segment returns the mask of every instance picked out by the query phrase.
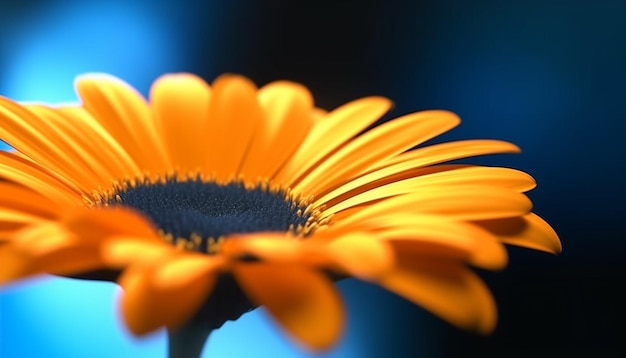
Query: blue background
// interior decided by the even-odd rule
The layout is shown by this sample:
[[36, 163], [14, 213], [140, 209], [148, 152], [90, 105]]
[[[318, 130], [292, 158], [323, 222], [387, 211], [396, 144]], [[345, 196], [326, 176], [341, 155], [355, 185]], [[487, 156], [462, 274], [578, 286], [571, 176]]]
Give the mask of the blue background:
[[[563, 356], [573, 353], [626, 354], [621, 339], [626, 312], [620, 287], [626, 280], [625, 178], [626, 92], [626, 2], [605, 0], [447, 1], [193, 1], [73, 1], [0, 1], [0, 94], [20, 101], [75, 102], [72, 80], [83, 72], [107, 72], [122, 77], [146, 94], [152, 80], [163, 72], [194, 71], [210, 81], [224, 71], [248, 75], [260, 85], [282, 77], [302, 82], [311, 88], [320, 107], [330, 108], [359, 97], [377, 94], [395, 99], [396, 107], [386, 119], [419, 109], [442, 108], [456, 112], [463, 118], [463, 125], [435, 141], [465, 138], [494, 138], [512, 141], [523, 149], [522, 155], [502, 155], [474, 160], [479, 163], [516, 167], [532, 173], [540, 186], [530, 194], [536, 211], [554, 226], [564, 243], [564, 254], [557, 256], [511, 248], [511, 266], [501, 273], [481, 272], [497, 299], [500, 313], [499, 327], [491, 337], [481, 337], [457, 330], [406, 301], [370, 285], [348, 280], [339, 284], [347, 303], [349, 322], [342, 344], [321, 357], [442, 357]], [[161, 357], [166, 353], [164, 332], [139, 340], [127, 334], [114, 309], [118, 290], [113, 284], [41, 278], [0, 289], [0, 357]], [[224, 326], [211, 337], [203, 357], [311, 357], [288, 341], [260, 309]]]

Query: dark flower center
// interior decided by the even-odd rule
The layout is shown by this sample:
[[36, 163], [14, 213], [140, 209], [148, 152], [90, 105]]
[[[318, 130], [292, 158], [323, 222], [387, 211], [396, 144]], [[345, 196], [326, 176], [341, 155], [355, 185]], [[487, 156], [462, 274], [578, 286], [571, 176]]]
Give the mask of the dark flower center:
[[105, 203], [109, 205], [123, 205], [137, 209], [150, 218], [165, 236], [174, 241], [185, 240], [186, 248], [204, 252], [211, 252], [211, 246], [215, 244], [217, 239], [232, 234], [259, 232], [291, 232], [301, 234], [306, 231], [313, 218], [307, 210], [307, 204], [295, 199], [284, 190], [270, 189], [263, 185], [247, 188], [240, 181], [222, 185], [197, 179], [182, 181], [169, 179], [162, 182], [152, 183], [142, 183], [116, 190]]

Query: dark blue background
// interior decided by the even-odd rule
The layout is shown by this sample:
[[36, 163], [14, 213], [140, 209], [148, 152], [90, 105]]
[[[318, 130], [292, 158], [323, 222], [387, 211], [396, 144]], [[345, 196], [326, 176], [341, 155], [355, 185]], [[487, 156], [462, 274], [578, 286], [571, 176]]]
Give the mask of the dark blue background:
[[[412, 304], [372, 286], [354, 282], [341, 283], [350, 320], [346, 339], [327, 357], [468, 357], [563, 356], [576, 353], [626, 354], [622, 342], [625, 297], [619, 288], [626, 282], [625, 175], [626, 97], [626, 1], [539, 1], [301, 1], [273, 0], [266, 1], [92, 2], [82, 1], [0, 2], [0, 94], [20, 100], [73, 101], [71, 81], [79, 72], [104, 71], [123, 77], [146, 94], [152, 80], [162, 72], [193, 71], [209, 80], [226, 71], [249, 75], [258, 85], [284, 78], [303, 82], [311, 88], [319, 106], [329, 109], [355, 98], [375, 94], [394, 98], [396, 106], [389, 118], [420, 109], [441, 108], [460, 114], [464, 124], [435, 141], [465, 138], [494, 138], [512, 141], [522, 147], [522, 155], [499, 155], [474, 162], [520, 168], [534, 175], [539, 187], [530, 193], [536, 211], [553, 225], [563, 240], [564, 252], [559, 256], [511, 248], [511, 264], [503, 273], [481, 273], [497, 297], [500, 314], [499, 327], [491, 337], [480, 337], [452, 328]], [[80, 357], [94, 351], [95, 356], [157, 357], [165, 350], [162, 333], [140, 341], [129, 338], [113, 314], [113, 285], [48, 281], [35, 285], [31, 283], [4, 288], [0, 295], [0, 357], [29, 356]], [[261, 313], [255, 313], [218, 331], [208, 345], [206, 356], [309, 356], [290, 345]]]

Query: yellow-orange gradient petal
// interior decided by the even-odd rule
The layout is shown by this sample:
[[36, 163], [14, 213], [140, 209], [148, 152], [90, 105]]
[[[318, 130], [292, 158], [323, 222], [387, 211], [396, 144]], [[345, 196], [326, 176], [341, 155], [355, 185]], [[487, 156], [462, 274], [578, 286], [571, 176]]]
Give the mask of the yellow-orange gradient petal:
[[101, 162], [112, 175], [112, 176], [106, 179], [117, 178], [135, 177], [142, 174], [142, 170], [126, 150], [120, 144], [101, 124], [98, 119], [81, 106], [64, 106], [54, 109], [66, 119], [66, 123], [58, 122], [63, 126], [66, 131], [76, 131], [78, 136], [83, 136], [86, 143], [83, 148], [91, 148], [91, 153], [95, 153], [104, 160]]
[[72, 154], [66, 155], [67, 145], [53, 125], [33, 112], [29, 108], [0, 97], [0, 137], [25, 156], [57, 174], [68, 182], [77, 184], [83, 187], [94, 187], [98, 180], [87, 171], [76, 171], [76, 162], [72, 160]]
[[332, 281], [321, 273], [298, 265], [291, 265], [264, 263], [242, 263], [235, 266], [233, 272], [244, 292], [248, 295], [252, 302], [264, 306], [280, 325], [300, 343], [315, 350], [327, 349], [337, 342], [340, 337], [344, 324], [343, 306], [339, 296], [334, 287]]
[[[27, 214], [44, 219], [52, 219], [58, 216], [58, 208], [57, 204], [46, 197], [26, 187], [8, 182], [0, 182], [0, 206], [3, 210], [10, 210]], [[0, 218], [0, 222], [4, 221]]]
[[416, 260], [435, 258], [446, 260], [455, 260], [490, 270], [497, 270], [505, 267], [508, 260], [507, 253], [502, 243], [494, 234], [475, 225], [460, 221], [454, 221], [449, 218], [433, 215], [420, 215], [416, 213], [388, 213], [386, 214], [367, 217], [357, 223], [345, 225], [340, 224], [328, 230], [338, 235], [360, 230], [369, 232], [379, 240], [389, 241], [395, 247], [402, 247], [406, 255], [413, 255]]
[[162, 138], [156, 121], [152, 118], [149, 107], [145, 99], [133, 88], [118, 78], [105, 74], [89, 74], [78, 77], [76, 81], [76, 89], [83, 102], [84, 106], [117, 141], [142, 169], [149, 172], [166, 172], [168, 168], [162, 144]]
[[67, 182], [35, 163], [14, 154], [6, 152], [0, 152], [0, 178], [25, 186], [57, 203], [61, 205], [73, 206], [82, 204], [82, 199], [79, 192], [72, 184]]
[[404, 265], [398, 267], [377, 280], [379, 285], [417, 304], [458, 327], [486, 334], [491, 332], [495, 328], [497, 317], [496, 307], [492, 296], [488, 289], [478, 276], [467, 268], [455, 263], [438, 262], [422, 260], [414, 261], [410, 264]]
[[42, 223], [32, 225], [19, 230], [12, 234], [9, 243], [0, 246], [0, 256], [2, 264], [2, 270], [0, 270], [0, 285], [5, 283], [28, 276], [45, 273], [60, 275], [74, 274], [102, 267], [96, 248], [83, 244], [75, 235], [56, 223]]
[[38, 223], [42, 223], [50, 220], [54, 220], [58, 210], [56, 203], [52, 202], [47, 198], [23, 186], [13, 183], [4, 181], [0, 181], [0, 214], [0, 244], [9, 241], [12, 234], [17, 230], [25, 226]]
[[552, 253], [561, 253], [562, 247], [559, 237], [552, 227], [540, 217], [532, 213], [519, 217], [480, 221], [474, 223], [493, 233], [504, 243]]
[[382, 97], [366, 97], [348, 103], [332, 111], [315, 122], [309, 134], [295, 153], [285, 164], [273, 179], [278, 183], [291, 188], [312, 168], [323, 158], [339, 148], [382, 116], [392, 105], [391, 101]]
[[507, 153], [520, 153], [520, 148], [511, 143], [497, 140], [461, 140], [427, 146], [406, 152], [372, 166], [367, 173], [393, 166], [401, 165], [403, 169], [416, 168], [439, 163], [470, 157], [490, 154]]
[[296, 238], [289, 234], [271, 233], [257, 233], [248, 235], [234, 235], [226, 237], [220, 248], [220, 254], [232, 260], [237, 260], [243, 257], [253, 256], [257, 259], [275, 263], [303, 265], [313, 267], [326, 267], [332, 264], [332, 260], [328, 255], [324, 247], [318, 245], [316, 240], [301, 240]]
[[236, 178], [256, 128], [263, 119], [262, 113], [257, 98], [257, 88], [250, 80], [244, 77], [235, 75], [222, 75], [213, 82], [213, 96], [209, 109], [209, 118], [207, 131], [203, 143], [203, 150], [208, 154], [208, 160], [205, 169], [210, 174], [214, 174], [217, 181], [222, 182]]
[[[411, 193], [420, 190], [424, 190], [430, 186], [435, 187], [455, 186], [464, 185], [491, 185], [494, 187], [505, 188], [523, 192], [532, 189], [535, 185], [534, 179], [529, 175], [521, 171], [507, 168], [475, 166], [470, 166], [452, 170], [444, 171], [395, 181], [382, 186], [376, 187], [356, 195], [325, 209], [325, 213], [334, 213], [356, 205], [392, 196]], [[320, 199], [321, 202], [328, 199], [325, 197]]]
[[220, 261], [208, 256], [199, 254], [173, 254], [169, 258], [157, 260], [149, 263], [135, 264], [125, 271], [118, 281], [124, 290], [121, 300], [121, 311], [128, 328], [135, 334], [140, 335], [146, 334], [164, 326], [170, 329], [176, 329], [187, 321], [198, 310], [208, 297], [216, 282]]
[[326, 249], [341, 268], [347, 273], [352, 276], [367, 280], [372, 280], [391, 269], [395, 263], [395, 259], [391, 247], [387, 242], [380, 240], [375, 236], [367, 233], [351, 233], [342, 236], [334, 240], [327, 244]]
[[105, 207], [88, 209], [89, 208], [76, 209], [65, 214], [62, 218], [62, 224], [84, 241], [94, 244], [99, 244], [108, 239], [119, 237], [132, 237], [138, 240], [143, 240], [147, 242], [162, 243], [163, 241], [159, 236], [152, 224], [143, 216], [136, 211], [125, 207]]
[[147, 240], [131, 236], [118, 235], [109, 237], [100, 244], [100, 253], [102, 262], [111, 268], [124, 268], [132, 264], [147, 261], [155, 260], [159, 257], [164, 257], [171, 254], [175, 248], [170, 244], [165, 241], [161, 242]]
[[532, 202], [523, 194], [510, 189], [486, 186], [466, 185], [450, 187], [431, 187], [408, 194], [397, 196], [374, 203], [341, 220], [341, 224], [354, 224], [366, 217], [380, 215], [387, 213], [394, 213], [409, 212], [425, 214], [441, 215], [456, 220], [481, 220], [519, 216], [527, 214], [532, 209]]
[[190, 172], [196, 172], [202, 170], [205, 163], [208, 135], [209, 107], [211, 92], [209, 85], [199, 77], [189, 74], [171, 74], [162, 76], [155, 81], [150, 90], [150, 98], [153, 117], [163, 137], [163, 142], [173, 168], [184, 176]]
[[314, 169], [294, 187], [295, 191], [310, 193], [323, 193], [329, 191], [337, 185], [355, 177], [377, 163], [392, 157], [408, 149], [447, 131], [460, 123], [460, 119], [452, 112], [431, 110], [412, 113], [385, 123], [359, 136], [348, 143]]
[[303, 258], [303, 252], [300, 250], [302, 245], [292, 237], [285, 234], [271, 233], [261, 234], [243, 235], [232, 235], [226, 238], [220, 248], [220, 254], [233, 260], [237, 260], [240, 257], [251, 255], [262, 260], [276, 261], [285, 263], [289, 262], [293, 263]]
[[[115, 150], [109, 148], [106, 140], [100, 137], [99, 133], [89, 126], [80, 118], [67, 114], [70, 110], [61, 108], [57, 109], [41, 105], [25, 105], [29, 110], [42, 119], [37, 125], [42, 129], [58, 148], [69, 165], [72, 177], [85, 191], [110, 184], [111, 178], [115, 178], [119, 175], [127, 175], [124, 165], [117, 165], [120, 161]], [[74, 169], [78, 167], [83, 169], [79, 171]]]
[[292, 82], [284, 81], [277, 81], [269, 84], [261, 88], [258, 93], [258, 99], [263, 112], [264, 118], [257, 127], [247, 152], [240, 174], [253, 181], [259, 178], [270, 179], [282, 165], [294, 152], [302, 142], [313, 125], [313, 98], [306, 87]]

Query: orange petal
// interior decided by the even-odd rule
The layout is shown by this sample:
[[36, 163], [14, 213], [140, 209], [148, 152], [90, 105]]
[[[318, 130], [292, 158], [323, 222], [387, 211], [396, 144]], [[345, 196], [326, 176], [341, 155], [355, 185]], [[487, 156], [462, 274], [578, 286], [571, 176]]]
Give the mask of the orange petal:
[[22, 226], [30, 224], [42, 223], [48, 221], [37, 215], [32, 214], [17, 210], [13, 210], [7, 209], [0, 207], [0, 227], [7, 228]]
[[391, 106], [391, 101], [382, 97], [367, 97], [350, 102], [336, 109], [322, 117], [316, 122], [309, 134], [295, 153], [285, 164], [274, 178], [276, 182], [292, 188], [304, 174], [311, 169], [323, 158], [339, 148], [356, 135], [380, 118]]
[[190, 319], [207, 299], [215, 284], [218, 272], [217, 270], [221, 262], [205, 255], [191, 254], [177, 254], [165, 259], [161, 259], [132, 266], [123, 273], [118, 281], [124, 290], [121, 300], [121, 311], [127, 325], [131, 332], [137, 335], [146, 334], [164, 326], [170, 329], [176, 329]]
[[151, 172], [164, 172], [168, 170], [165, 160], [165, 153], [162, 147], [162, 139], [155, 122], [152, 118], [149, 107], [144, 98], [132, 87], [118, 78], [105, 74], [88, 74], [77, 78], [75, 86], [84, 106], [119, 143], [141, 167], [144, 170]]
[[[52, 219], [58, 215], [58, 206], [48, 198], [26, 187], [7, 182], [0, 182], [0, 210], [8, 210], [22, 213], [43, 219]], [[0, 218], [0, 222], [6, 221]]]
[[74, 274], [102, 267], [97, 250], [93, 247], [82, 243], [72, 234], [56, 223], [46, 223], [26, 227], [12, 234], [9, 243], [0, 246], [0, 256], [2, 260], [2, 266], [0, 270], [0, 284], [28, 276], [45, 273], [61, 275]]
[[315, 194], [327, 192], [338, 185], [342, 184], [364, 172], [370, 167], [438, 135], [447, 131], [460, 123], [460, 119], [452, 112], [432, 110], [413, 113], [387, 122], [357, 137], [322, 162], [294, 187], [295, 191]]
[[72, 154], [65, 151], [69, 148], [64, 141], [60, 138], [54, 125], [30, 110], [30, 106], [25, 106], [0, 97], [0, 137], [27, 157], [48, 169], [56, 173], [68, 183], [90, 189], [95, 187], [97, 180], [89, 171], [75, 171], [76, 162], [72, 160]]
[[504, 243], [543, 251], [551, 253], [561, 253], [562, 246], [558, 235], [550, 225], [534, 213], [530, 213], [521, 217], [508, 218], [491, 220], [479, 221], [474, 223], [493, 233]]
[[401, 180], [377, 187], [362, 193], [354, 196], [325, 209], [325, 213], [332, 213], [340, 211], [353, 206], [388, 197], [411, 193], [421, 190], [425, 190], [429, 187], [457, 186], [468, 185], [487, 185], [500, 188], [506, 188], [523, 192], [532, 189], [535, 185], [534, 179], [529, 175], [521, 171], [507, 168], [475, 166], [469, 166], [452, 170], [433, 173]]
[[330, 280], [322, 274], [296, 265], [287, 265], [263, 263], [242, 263], [234, 266], [234, 275], [245, 293], [249, 296], [252, 302], [266, 307], [269, 312], [286, 330], [293, 337], [299, 342], [315, 350], [327, 349], [338, 341], [344, 325], [343, 307], [339, 296]]
[[341, 237], [331, 242], [327, 245], [326, 249], [343, 269], [351, 275], [366, 280], [372, 280], [391, 269], [395, 263], [394, 256], [390, 245], [385, 241], [377, 239], [374, 235], [370, 235], [363, 233], [352, 233]]
[[496, 140], [462, 140], [437, 144], [420, 148], [403, 153], [386, 161], [376, 164], [367, 171], [371, 172], [385, 168], [400, 165], [410, 168], [414, 168], [465, 158], [482, 155], [501, 153], [520, 153], [520, 148], [513, 144], [508, 142]]
[[170, 164], [183, 175], [201, 170], [204, 164], [206, 152], [208, 112], [211, 95], [211, 89], [205, 81], [195, 75], [187, 74], [171, 74], [162, 76], [154, 82], [150, 90], [150, 99], [153, 118], [157, 122], [163, 137]]
[[25, 186], [57, 203], [71, 206], [83, 203], [79, 190], [70, 183], [49, 172], [49, 171], [33, 162], [8, 152], [0, 151], [0, 178]]
[[223, 242], [220, 248], [220, 254], [230, 258], [236, 259], [241, 256], [252, 255], [263, 260], [289, 262], [297, 261], [301, 257], [300, 246], [303, 246], [295, 239], [285, 234], [260, 233], [251, 235], [233, 235], [226, 238]]
[[148, 241], [130, 236], [112, 236], [100, 245], [100, 253], [103, 261], [107, 266], [117, 268], [122, 268], [135, 263], [154, 260], [162, 256], [170, 254], [176, 249], [165, 242]]
[[439, 215], [456, 220], [478, 220], [519, 216], [527, 214], [532, 209], [532, 203], [525, 195], [509, 189], [489, 186], [466, 185], [462, 186], [425, 188], [409, 194], [401, 195], [377, 202], [352, 215], [341, 220], [343, 224], [353, 224], [366, 217], [396, 212], [410, 212], [424, 214]]
[[419, 263], [414, 263], [408, 267], [401, 266], [379, 278], [378, 283], [383, 287], [404, 297], [458, 327], [489, 334], [495, 327], [497, 318], [495, 303], [491, 294], [483, 282], [473, 273], [469, 269], [453, 263], [432, 263], [423, 261]]
[[311, 113], [313, 106], [313, 100], [311, 94], [305, 87], [298, 84], [286, 81], [277, 81], [264, 86], [259, 90], [258, 99], [264, 114], [264, 118], [256, 129], [240, 172], [246, 178], [251, 178], [252, 183], [261, 178], [270, 179], [282, 165], [295, 151], [305, 138], [313, 124], [313, 117]]
[[216, 180], [222, 182], [235, 178], [241, 165], [256, 128], [262, 121], [262, 113], [258, 103], [256, 86], [248, 79], [242, 76], [232, 75], [222, 75], [213, 82], [213, 95], [209, 110], [210, 121], [207, 123], [208, 127], [203, 144], [208, 156], [208, 161], [205, 169], [210, 173], [214, 173]]
[[260, 260], [286, 264], [288, 263], [315, 266], [326, 266], [332, 262], [325, 249], [312, 240], [302, 240], [286, 234], [262, 233], [242, 235], [235, 235], [227, 237], [223, 242], [220, 248], [220, 254], [230, 259], [234, 260], [251, 255]]
[[77, 209], [65, 215], [62, 219], [63, 224], [71, 231], [77, 235], [82, 240], [88, 242], [99, 243], [108, 238], [119, 236], [132, 237], [150, 242], [162, 243], [162, 241], [152, 224], [148, 219], [136, 211], [125, 207], [104, 207], [102, 208], [89, 208]]
[[98, 119], [81, 106], [62, 106], [55, 109], [62, 117], [55, 123], [67, 133], [74, 133], [74, 138], [83, 136], [80, 140], [82, 150], [98, 157], [99, 164], [105, 167], [107, 171], [111, 174], [106, 180], [130, 177], [135, 177], [142, 174], [143, 171], [117, 139], [102, 126]]
[[497, 237], [490, 232], [469, 223], [454, 221], [444, 217], [432, 215], [419, 215], [412, 213], [404, 213], [398, 214], [388, 213], [390, 214], [369, 217], [352, 225], [343, 225], [339, 223], [328, 231], [337, 231], [337, 235], [347, 232], [358, 230], [366, 230], [381, 240], [390, 241], [393, 247], [401, 248], [405, 254], [414, 256], [416, 261], [424, 258], [435, 257], [443, 259], [452, 259], [468, 263], [485, 269], [496, 270], [504, 268], [508, 260], [508, 256], [504, 247]]
[[[55, 144], [63, 155], [63, 157], [71, 167], [67, 169], [73, 174], [72, 178], [78, 180], [80, 175], [86, 179], [79, 181], [85, 190], [91, 190], [99, 185], [106, 186], [110, 184], [110, 179], [123, 177], [128, 174], [124, 169], [124, 164], [118, 165], [120, 158], [115, 150], [110, 150], [109, 143], [104, 139], [80, 117], [71, 116], [67, 114], [68, 110], [61, 108], [57, 109], [41, 105], [25, 105], [28, 109], [42, 119], [41, 123], [47, 127], [46, 133]], [[84, 170], [78, 171], [73, 169], [80, 166]], [[93, 184], [87, 185], [88, 177]]]

